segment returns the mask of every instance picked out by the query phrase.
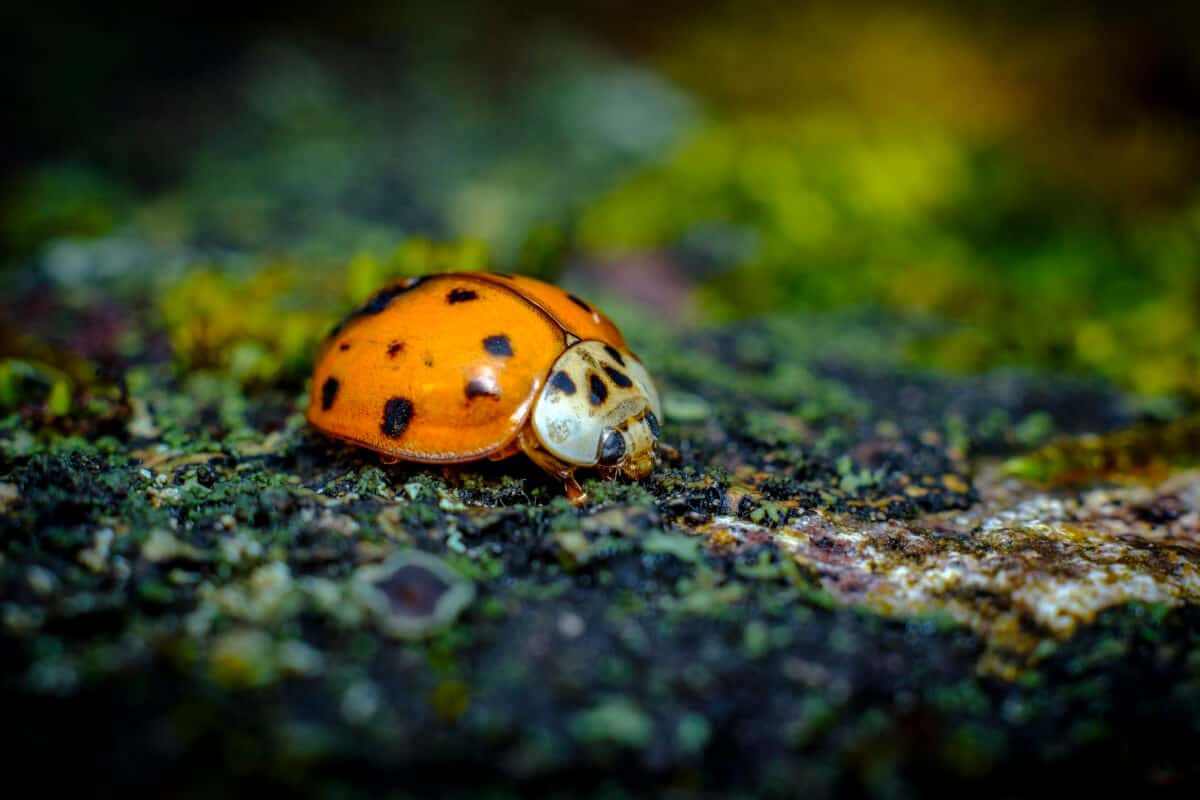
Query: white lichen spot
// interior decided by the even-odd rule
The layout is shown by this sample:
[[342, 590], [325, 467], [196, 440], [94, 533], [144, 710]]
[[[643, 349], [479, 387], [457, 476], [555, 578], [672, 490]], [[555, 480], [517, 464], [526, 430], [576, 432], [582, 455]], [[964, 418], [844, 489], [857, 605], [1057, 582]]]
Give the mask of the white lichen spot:
[[586, 629], [586, 625], [582, 617], [575, 613], [568, 611], [563, 611], [558, 617], [556, 627], [560, 635], [567, 639], [575, 639], [582, 635]]
[[251, 688], [269, 683], [275, 676], [277, 671], [275, 645], [271, 637], [264, 632], [252, 629], [238, 629], [223, 634], [215, 641], [210, 654], [210, 667], [215, 680], [231, 688]]
[[42, 597], [51, 595], [58, 589], [59, 581], [54, 572], [36, 565], [29, 567], [26, 571], [26, 580], [31, 590]]
[[317, 529], [329, 531], [348, 537], [357, 532], [360, 526], [352, 517], [344, 514], [337, 514], [324, 509], [315, 521]]
[[394, 555], [382, 564], [368, 565], [357, 570], [350, 582], [350, 595], [374, 620], [378, 628], [388, 636], [405, 639], [426, 636], [451, 624], [475, 597], [474, 584], [436, 556], [416, 550], [409, 550]]
[[369, 681], [363, 680], [351, 684], [343, 694], [340, 708], [343, 719], [348, 723], [354, 725], [365, 724], [375, 717], [379, 711], [382, 703], [382, 696], [377, 686]]
[[303, 607], [303, 596], [291, 578], [290, 571], [285, 563], [272, 563], [257, 567], [246, 580], [234, 582], [214, 588], [205, 583], [198, 591], [202, 599], [213, 603], [221, 613], [236, 619], [253, 623], [264, 623], [289, 618]]
[[238, 534], [234, 536], [222, 538], [219, 542], [219, 549], [223, 560], [228, 563], [236, 565], [244, 561], [251, 561], [256, 560], [262, 556], [262, 546], [260, 542], [243, 534]]
[[182, 556], [190, 549], [170, 533], [160, 529], [152, 531], [142, 546], [141, 553], [143, 559], [153, 562], [164, 562]]
[[[802, 514], [783, 527], [769, 528], [730, 517], [718, 517], [703, 530], [714, 543], [728, 539], [749, 542], [770, 538], [820, 576], [823, 588], [841, 602], [867, 605], [882, 613], [902, 617], [940, 613], [977, 631], [990, 645], [979, 664], [983, 670], [1010, 677], [1018, 674], [1012, 659], [1035, 658], [1047, 636], [1066, 639], [1105, 609], [1134, 601], [1171, 606], [1200, 601], [1200, 472], [1179, 473], [1158, 486], [1135, 486], [1052, 495], [999, 481], [986, 471], [975, 481], [983, 500], [969, 511], [930, 516], [908, 523], [893, 521], [873, 523], [815, 513]], [[1131, 506], [1169, 496], [1179, 515], [1172, 521], [1151, 524], [1128, 512]]]
[[7, 512], [20, 500], [21, 496], [17, 485], [12, 483], [0, 482], [0, 511]]
[[77, 556], [78, 561], [94, 573], [99, 574], [106, 571], [111, 545], [115, 534], [111, 528], [102, 528], [94, 533], [92, 546], [80, 552]]
[[277, 656], [280, 670], [286, 674], [304, 677], [311, 677], [321, 674], [325, 667], [325, 661], [322, 653], [302, 641], [293, 639], [280, 643]]

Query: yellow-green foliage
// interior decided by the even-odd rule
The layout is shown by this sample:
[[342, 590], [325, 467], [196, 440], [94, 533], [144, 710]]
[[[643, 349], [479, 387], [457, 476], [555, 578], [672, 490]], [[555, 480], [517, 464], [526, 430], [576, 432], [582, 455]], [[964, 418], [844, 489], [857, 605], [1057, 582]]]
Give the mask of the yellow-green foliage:
[[973, 143], [934, 126], [874, 127], [846, 115], [775, 114], [712, 122], [682, 142], [665, 162], [618, 184], [592, 208], [580, 224], [580, 244], [593, 252], [674, 248], [706, 259], [711, 277], [697, 289], [702, 305], [718, 319], [778, 310], [819, 309], [859, 302], [954, 320], [963, 324], [920, 343], [911, 355], [920, 362], [974, 371], [1013, 361], [1102, 372], [1141, 392], [1200, 394], [1200, 200], [1168, 217], [1117, 215], [1096, 201], [1046, 183], [1015, 155]]
[[457, 242], [441, 243], [422, 238], [410, 238], [385, 255], [363, 252], [352, 258], [346, 268], [346, 295], [351, 302], [361, 303], [384, 285], [400, 277], [415, 276], [454, 271], [477, 271], [487, 269], [491, 259], [487, 248], [480, 240], [465, 240]]
[[1200, 415], [1191, 415], [1169, 423], [1140, 425], [1107, 435], [1091, 435], [1057, 440], [1025, 455], [1011, 459], [1003, 465], [1006, 473], [1026, 480], [1047, 483], [1080, 483], [1108, 479], [1149, 478], [1160, 479], [1170, 468], [1195, 466], [1200, 460]]
[[241, 384], [267, 384], [282, 378], [301, 379], [306, 375], [319, 342], [339, 318], [383, 286], [399, 277], [455, 270], [478, 270], [487, 268], [490, 259], [485, 247], [477, 242], [440, 243], [414, 238], [383, 254], [364, 252], [352, 257], [344, 267], [316, 269], [307, 264], [271, 263], [245, 273], [231, 274], [213, 267], [193, 269], [161, 296], [160, 308], [179, 368], [188, 371], [207, 368], [225, 371]]
[[719, 248], [722, 240], [733, 242], [727, 252], [739, 267], [736, 280], [721, 281], [702, 291], [708, 309], [723, 317], [779, 308], [784, 301], [813, 305], [869, 300], [894, 279], [920, 280], [920, 292], [897, 285], [891, 293], [906, 304], [929, 307], [941, 305], [940, 296], [961, 280], [950, 274], [960, 265], [954, 239], [941, 232], [937, 214], [965, 199], [970, 179], [969, 151], [954, 139], [930, 127], [879, 132], [843, 116], [789, 116], [712, 123], [689, 138], [661, 165], [620, 184], [594, 206], [581, 223], [580, 238], [586, 249], [615, 250], [673, 245]]
[[13, 185], [0, 202], [0, 244], [18, 254], [32, 252], [47, 239], [97, 236], [108, 232], [128, 213], [129, 199], [123, 187], [101, 173], [83, 166], [66, 163], [32, 170]]
[[329, 327], [336, 310], [328, 308], [298, 308], [287, 301], [295, 301], [292, 272], [281, 266], [272, 266], [240, 279], [227, 276], [213, 269], [194, 269], [179, 283], [166, 292], [161, 301], [161, 309], [177, 362], [183, 369], [210, 368], [225, 370], [242, 384], [268, 383], [286, 374], [298, 375], [303, 373], [320, 337]]
[[[71, 409], [74, 386], [71, 377], [64, 372], [47, 364], [12, 358], [2, 358], [0, 362], [0, 410], [12, 410], [30, 399], [31, 395], [42, 399], [47, 412], [54, 416], [65, 416]], [[36, 384], [39, 391], [32, 393], [26, 390], [26, 384]]]
[[[889, 8], [873, 3], [782, 5], [770, 13], [748, 14], [736, 4], [718, 4], [689, 15], [685, 26], [661, 34], [650, 58], [663, 74], [705, 99], [711, 118], [683, 138], [661, 162], [619, 181], [584, 214], [578, 238], [588, 251], [671, 250], [705, 279], [699, 289], [701, 305], [719, 318], [862, 303], [961, 322], [918, 343], [911, 356], [919, 362], [971, 372], [1013, 362], [1104, 373], [1141, 392], [1200, 395], [1200, 197], [1194, 190], [1194, 164], [1200, 138], [1143, 110], [1119, 63], [1095, 57], [1109, 46], [1105, 32], [1077, 16], [1012, 18], [996, 27], [941, 3]], [[1130, 113], [1119, 121], [1098, 109], [1127, 108]]]

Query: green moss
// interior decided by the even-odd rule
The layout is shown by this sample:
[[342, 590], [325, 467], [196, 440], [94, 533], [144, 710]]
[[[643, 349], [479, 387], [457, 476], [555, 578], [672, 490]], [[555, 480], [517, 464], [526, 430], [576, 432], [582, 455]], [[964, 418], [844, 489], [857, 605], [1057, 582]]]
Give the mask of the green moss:
[[96, 237], [109, 232], [129, 215], [132, 199], [127, 188], [114, 181], [112, 176], [82, 163], [64, 163], [47, 165], [27, 172], [6, 194], [2, 201], [3, 213], [0, 217], [0, 239], [7, 251], [26, 257], [46, 240]]
[[1008, 460], [1003, 467], [1007, 473], [1026, 480], [1050, 483], [1088, 482], [1109, 478], [1150, 477], [1172, 468], [1192, 466], [1200, 461], [1200, 417], [1190, 416], [1168, 423], [1141, 425], [1102, 436], [1096, 435], [1059, 439], [1031, 453]]
[[648, 744], [654, 733], [653, 720], [627, 698], [612, 698], [590, 709], [578, 713], [571, 719], [571, 731], [576, 738], [587, 744], [611, 744], [632, 748], [641, 748]]

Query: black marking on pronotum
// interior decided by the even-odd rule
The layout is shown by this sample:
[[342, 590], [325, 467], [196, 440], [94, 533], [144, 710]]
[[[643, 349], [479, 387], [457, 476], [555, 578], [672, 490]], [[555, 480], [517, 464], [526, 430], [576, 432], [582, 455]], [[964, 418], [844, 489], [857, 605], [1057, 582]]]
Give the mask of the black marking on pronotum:
[[598, 406], [606, 401], [608, 394], [608, 389], [601, 378], [594, 373], [590, 373], [588, 378], [589, 382], [589, 400], [592, 405]]
[[549, 382], [550, 386], [557, 389], [567, 395], [574, 395], [577, 390], [575, 383], [568, 374], [561, 370], [554, 373], [551, 377]]
[[388, 345], [387, 354], [389, 358], [395, 358], [400, 353], [404, 351], [405, 343], [399, 340], [395, 340]]
[[351, 343], [347, 342], [342, 342], [339, 346], [339, 350], [343, 352], [348, 351], [351, 347]]
[[613, 367], [609, 365], [604, 365], [603, 368], [605, 372], [609, 377], [618, 387], [627, 388], [632, 386], [632, 380], [626, 375]]
[[329, 411], [332, 407], [336, 399], [339, 388], [339, 381], [333, 377], [328, 377], [322, 385], [321, 396], [321, 405], [323, 411]]
[[385, 404], [381, 426], [382, 433], [391, 438], [398, 438], [404, 434], [413, 416], [413, 404], [408, 399], [400, 397], [393, 397]]
[[473, 400], [478, 397], [485, 396], [497, 399], [501, 398], [501, 392], [493, 380], [476, 378], [470, 381], [465, 388], [465, 393], [468, 400]]
[[656, 439], [660, 437], [660, 424], [653, 412], [646, 412], [645, 420], [651, 431], [651, 432]]
[[592, 307], [587, 302], [572, 294], [568, 293], [567, 296], [569, 300], [577, 305], [590, 314], [594, 312]]
[[332, 338], [337, 335], [349, 324], [360, 317], [378, 314], [385, 310], [391, 302], [396, 297], [409, 291], [421, 284], [426, 279], [422, 277], [405, 279], [382, 289], [375, 294], [360, 307], [348, 315], [333, 328], [328, 338]]
[[487, 336], [483, 341], [483, 347], [489, 353], [496, 356], [511, 357], [513, 354], [511, 343], [507, 336], [502, 334]]
[[474, 300], [478, 299], [478, 293], [472, 290], [463, 288], [453, 288], [447, 295], [446, 299], [449, 304], [455, 304]]
[[609, 432], [603, 441], [599, 455], [599, 463], [607, 465], [612, 465], [618, 462], [625, 455], [626, 449], [624, 438], [619, 432], [614, 430]]
[[606, 344], [605, 343], [604, 348], [607, 354], [617, 362], [622, 367], [626, 366], [625, 362], [620, 352], [610, 345]]

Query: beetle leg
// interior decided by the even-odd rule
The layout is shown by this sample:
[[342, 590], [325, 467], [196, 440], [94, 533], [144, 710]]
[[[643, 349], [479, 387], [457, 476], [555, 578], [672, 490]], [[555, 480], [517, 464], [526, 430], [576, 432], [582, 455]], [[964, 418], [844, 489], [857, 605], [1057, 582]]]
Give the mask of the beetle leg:
[[657, 451], [668, 460], [676, 463], [682, 460], [682, 455], [679, 450], [660, 441], [656, 445]]
[[530, 459], [540, 468], [563, 483], [566, 494], [574, 505], [581, 505], [587, 501], [588, 497], [575, 476], [576, 467], [562, 461], [542, 448], [531, 428], [527, 426], [518, 437], [520, 447]]
[[584, 504], [588, 501], [588, 496], [585, 490], [581, 487], [573, 471], [563, 478], [564, 488], [568, 498], [576, 506], [580, 506]]

